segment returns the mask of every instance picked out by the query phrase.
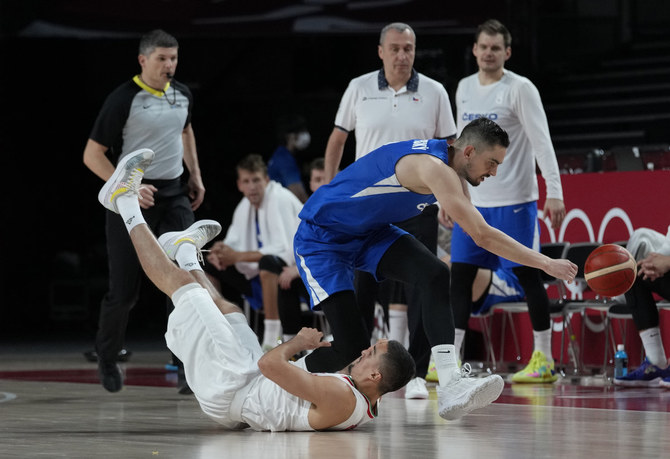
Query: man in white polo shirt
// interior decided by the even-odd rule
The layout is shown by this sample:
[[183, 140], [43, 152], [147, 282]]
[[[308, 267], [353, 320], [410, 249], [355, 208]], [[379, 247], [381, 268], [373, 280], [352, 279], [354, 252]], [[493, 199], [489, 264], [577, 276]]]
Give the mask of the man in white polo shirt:
[[[344, 94], [336, 116], [334, 128], [329, 138], [325, 154], [326, 181], [330, 181], [335, 175], [340, 165], [345, 144], [350, 132], [355, 131], [356, 149], [356, 160], [386, 143], [412, 139], [453, 138], [457, 131], [448, 95], [442, 84], [417, 72], [413, 67], [415, 54], [416, 36], [411, 27], [403, 23], [390, 23], [382, 29], [378, 47], [378, 54], [383, 63], [383, 68], [352, 79]], [[409, 350], [417, 363], [417, 378], [408, 385], [406, 395], [410, 398], [428, 398], [424, 380], [430, 357], [430, 347], [424, 334], [420, 314], [421, 308], [411, 306], [415, 301], [412, 290], [386, 280], [385, 287], [390, 309], [387, 313], [392, 339], [395, 329], [410, 328], [410, 341]], [[398, 225], [416, 237], [435, 253], [437, 246], [437, 209], [434, 205], [428, 207], [422, 214]], [[370, 273], [356, 272], [356, 293], [360, 308], [371, 333], [374, 321], [374, 306], [378, 296], [378, 284]]]

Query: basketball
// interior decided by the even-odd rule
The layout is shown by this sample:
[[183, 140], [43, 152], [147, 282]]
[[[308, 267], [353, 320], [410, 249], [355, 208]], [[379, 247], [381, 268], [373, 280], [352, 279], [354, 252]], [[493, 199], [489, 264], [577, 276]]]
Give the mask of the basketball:
[[614, 244], [605, 244], [594, 250], [588, 257], [585, 263], [584, 270], [585, 278], [590, 288], [599, 295], [610, 297], [621, 295], [630, 289], [635, 281], [637, 273], [637, 264], [633, 256], [624, 247]]

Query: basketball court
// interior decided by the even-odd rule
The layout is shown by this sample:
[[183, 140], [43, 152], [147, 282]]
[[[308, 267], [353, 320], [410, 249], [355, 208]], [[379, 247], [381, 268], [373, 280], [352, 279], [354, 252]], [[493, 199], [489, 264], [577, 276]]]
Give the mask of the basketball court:
[[82, 354], [92, 343], [79, 339], [27, 339], [2, 344], [0, 367], [0, 458], [66, 457], [71, 458], [365, 458], [484, 458], [565, 457], [569, 458], [666, 457], [670, 448], [670, 390], [641, 388], [629, 389], [616, 388], [601, 376], [563, 378], [553, 385], [506, 385], [502, 395], [494, 404], [456, 421], [445, 421], [438, 416], [435, 388], [430, 386], [430, 400], [404, 400], [403, 390], [384, 396], [377, 420], [355, 430], [344, 432], [283, 432], [225, 431], [203, 414], [193, 396], [178, 395], [176, 388], [176, 373], [164, 369], [170, 357], [160, 338], [141, 339], [128, 343], [133, 352], [128, 362], [121, 364], [126, 376], [125, 387], [118, 393], [107, 393], [97, 381], [96, 363], [87, 362]]

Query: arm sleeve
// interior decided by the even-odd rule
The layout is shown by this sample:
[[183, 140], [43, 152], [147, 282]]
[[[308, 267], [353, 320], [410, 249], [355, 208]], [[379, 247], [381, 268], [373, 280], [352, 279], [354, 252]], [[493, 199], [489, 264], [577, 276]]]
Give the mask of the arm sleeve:
[[517, 88], [519, 92], [516, 98], [517, 104], [516, 110], [521, 124], [529, 140], [538, 165], [546, 184], [547, 198], [563, 199], [563, 195], [557, 158], [551, 140], [547, 119], [538, 90], [529, 80], [528, 81]]

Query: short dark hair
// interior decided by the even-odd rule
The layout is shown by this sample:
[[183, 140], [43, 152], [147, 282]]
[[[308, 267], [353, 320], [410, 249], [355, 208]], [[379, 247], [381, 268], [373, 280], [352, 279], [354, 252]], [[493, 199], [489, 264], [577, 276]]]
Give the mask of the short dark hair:
[[163, 30], [159, 29], [155, 29], [147, 33], [141, 37], [139, 45], [139, 54], [146, 56], [149, 56], [157, 47], [168, 48], [177, 48], [179, 47], [177, 39]]
[[503, 37], [504, 43], [505, 48], [511, 47], [512, 42], [512, 38], [511, 34], [507, 28], [499, 21], [495, 19], [489, 19], [483, 23], [478, 26], [475, 36], [475, 43], [477, 43], [481, 33], [485, 33], [488, 35], [494, 36], [500, 33]]
[[324, 158], [323, 157], [319, 157], [314, 159], [309, 163], [309, 168], [308, 168], [310, 175], [313, 170], [324, 170], [325, 168]]
[[462, 150], [467, 145], [473, 145], [476, 149], [479, 145], [484, 144], [490, 147], [497, 146], [501, 146], [505, 148], [509, 147], [509, 138], [507, 132], [496, 123], [488, 118], [481, 117], [474, 120], [466, 125], [458, 139], [455, 140], [453, 146]]
[[262, 175], [267, 175], [267, 166], [263, 159], [261, 155], [257, 154], [249, 154], [241, 159], [237, 164], [236, 169], [239, 175], [239, 170], [243, 170], [254, 173], [255, 172], [260, 172], [264, 174]]
[[380, 372], [382, 376], [381, 381], [378, 388], [381, 395], [398, 390], [406, 385], [410, 380], [414, 378], [416, 372], [414, 360], [405, 347], [397, 341], [389, 339], [388, 343], [387, 352], [380, 358]]

